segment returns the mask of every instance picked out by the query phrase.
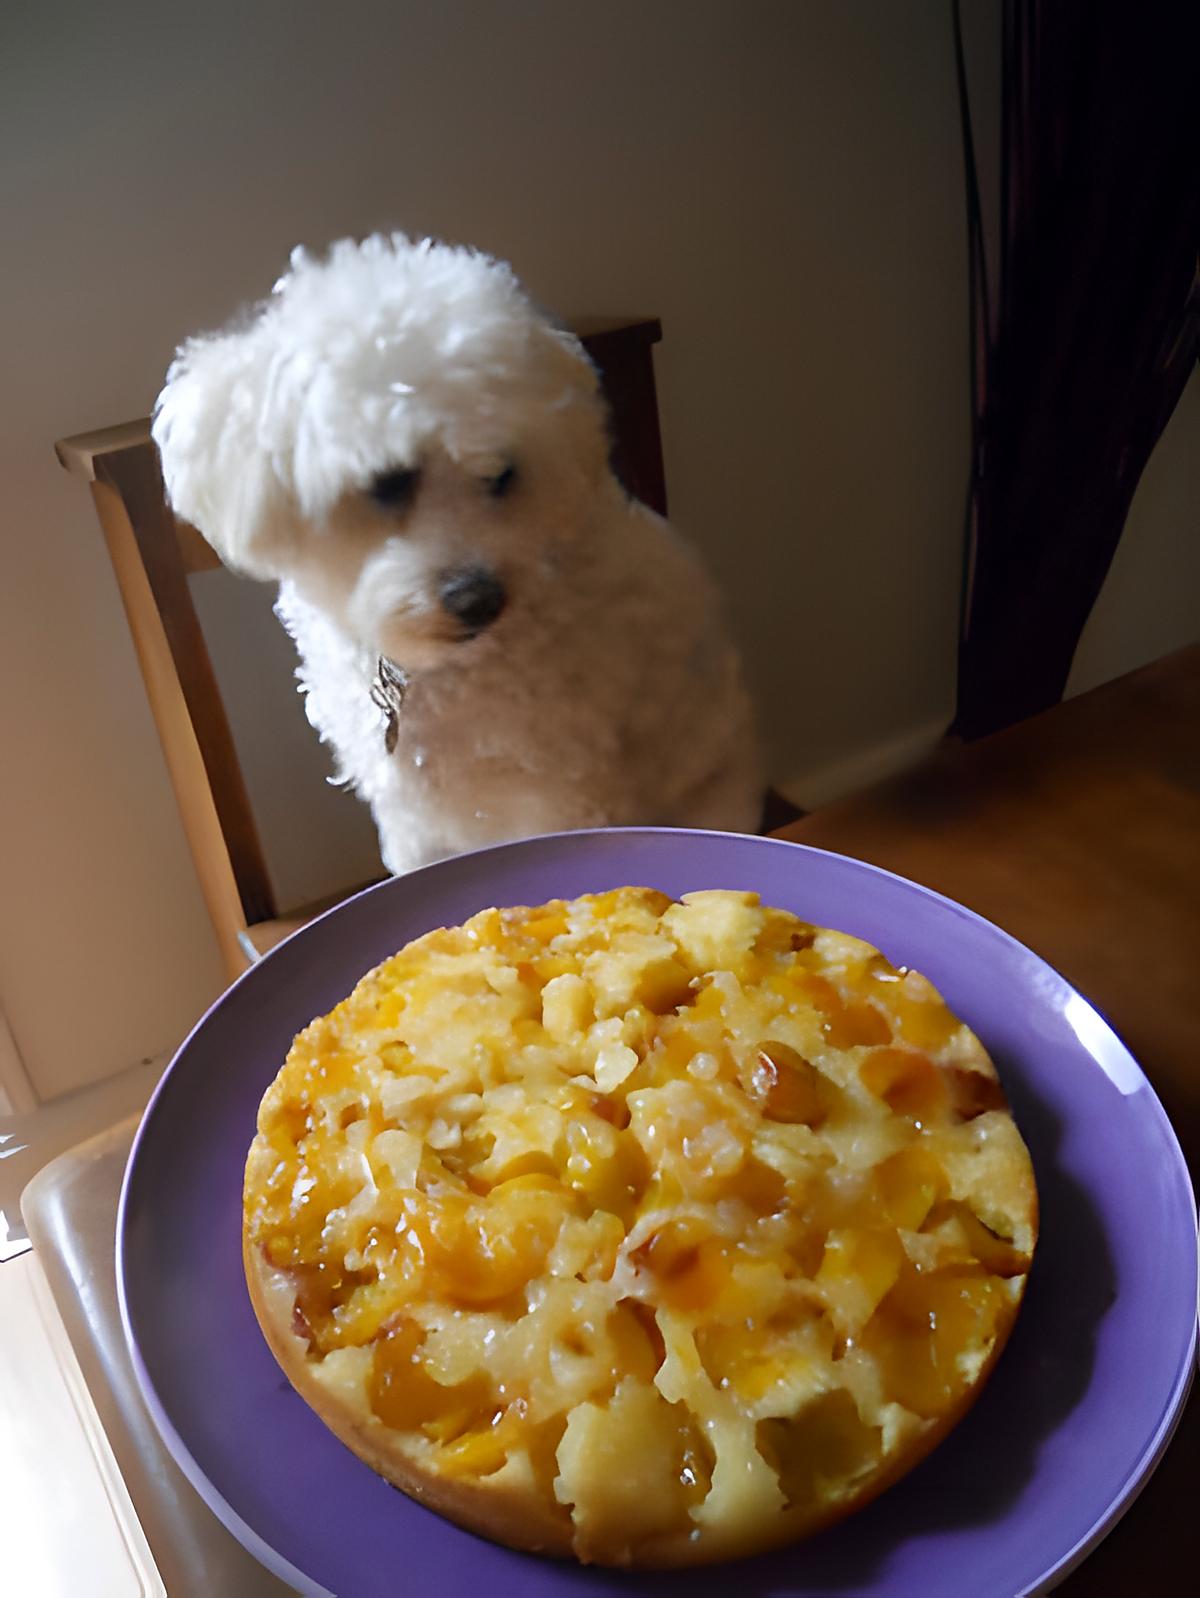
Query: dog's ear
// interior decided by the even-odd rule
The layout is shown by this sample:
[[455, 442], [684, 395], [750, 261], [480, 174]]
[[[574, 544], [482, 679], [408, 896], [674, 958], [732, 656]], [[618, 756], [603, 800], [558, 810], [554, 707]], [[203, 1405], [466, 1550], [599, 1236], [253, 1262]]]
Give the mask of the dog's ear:
[[257, 320], [238, 328], [189, 340], [178, 351], [155, 407], [152, 434], [158, 447], [168, 499], [176, 514], [195, 525], [227, 564], [252, 576], [273, 577], [281, 575], [275, 555], [287, 538], [286, 496], [260, 434], [270, 365]]
[[563, 385], [553, 401], [554, 431], [558, 436], [571, 439], [574, 464], [591, 479], [608, 467], [610, 415], [596, 366], [576, 335], [546, 320], [535, 327], [534, 336], [540, 343], [544, 368]]

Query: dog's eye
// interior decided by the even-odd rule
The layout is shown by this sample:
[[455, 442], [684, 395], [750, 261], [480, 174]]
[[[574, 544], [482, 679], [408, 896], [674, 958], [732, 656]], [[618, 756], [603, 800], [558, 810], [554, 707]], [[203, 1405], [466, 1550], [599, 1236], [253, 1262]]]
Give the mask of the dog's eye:
[[515, 481], [516, 475], [515, 467], [510, 464], [496, 475], [486, 480], [486, 488], [489, 495], [494, 498], [502, 498], [509, 493]]
[[407, 505], [415, 494], [419, 472], [410, 468], [397, 468], [377, 475], [372, 481], [367, 490], [370, 497], [380, 506], [393, 509]]

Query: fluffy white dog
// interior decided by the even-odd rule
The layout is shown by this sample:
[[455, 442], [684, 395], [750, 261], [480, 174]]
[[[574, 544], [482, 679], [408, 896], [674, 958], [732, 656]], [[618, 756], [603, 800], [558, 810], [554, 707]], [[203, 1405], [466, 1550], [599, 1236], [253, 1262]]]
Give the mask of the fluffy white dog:
[[335, 753], [339, 773], [372, 807], [386, 867], [393, 873], [491, 842], [552, 830], [639, 822], [752, 831], [760, 814], [761, 778], [746, 695], [711, 580], [666, 523], [624, 492], [609, 470], [605, 411], [595, 371], [578, 341], [536, 312], [508, 267], [477, 252], [394, 236], [336, 243], [322, 261], [299, 250], [269, 299], [229, 330], [187, 341], [169, 371], [153, 422], [170, 502], [234, 569], [281, 583], [276, 611], [298, 646], [309, 720]]

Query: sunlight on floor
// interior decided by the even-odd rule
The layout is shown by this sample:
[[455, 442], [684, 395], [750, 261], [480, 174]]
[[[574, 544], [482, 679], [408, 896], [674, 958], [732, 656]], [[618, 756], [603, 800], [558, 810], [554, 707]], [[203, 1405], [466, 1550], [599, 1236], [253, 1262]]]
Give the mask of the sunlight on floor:
[[0, 1265], [0, 1527], [0, 1586], [6, 1592], [40, 1598], [78, 1598], [83, 1593], [115, 1598], [163, 1598], [166, 1593], [121, 1479], [36, 1258], [30, 1252]]

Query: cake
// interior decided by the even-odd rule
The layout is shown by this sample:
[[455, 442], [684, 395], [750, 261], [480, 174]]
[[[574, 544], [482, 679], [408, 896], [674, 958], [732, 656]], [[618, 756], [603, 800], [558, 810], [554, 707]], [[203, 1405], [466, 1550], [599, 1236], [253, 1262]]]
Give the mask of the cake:
[[493, 908], [418, 939], [364, 977], [345, 1001], [302, 1031], [262, 1102], [244, 1179], [244, 1257], [250, 1294], [266, 1339], [294, 1387], [347, 1446], [397, 1487], [468, 1529], [519, 1549], [618, 1566], [679, 1566], [754, 1553], [804, 1536], [861, 1506], [924, 1456], [967, 1409], [994, 1364], [1017, 1315], [1037, 1235], [1037, 1197], [1031, 1163], [986, 1050], [926, 980], [851, 935], [814, 926], [747, 893], [712, 889], [673, 900], [649, 888], [626, 888], [533, 907]]

